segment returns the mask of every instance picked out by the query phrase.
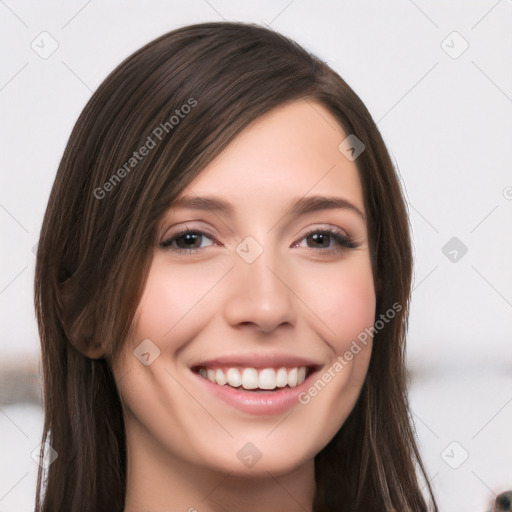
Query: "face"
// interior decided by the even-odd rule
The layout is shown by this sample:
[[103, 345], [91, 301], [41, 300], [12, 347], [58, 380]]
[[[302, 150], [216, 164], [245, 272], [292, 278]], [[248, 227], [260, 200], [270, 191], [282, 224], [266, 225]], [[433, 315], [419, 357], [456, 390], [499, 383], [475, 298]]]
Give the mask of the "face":
[[[133, 323], [133, 335], [125, 342], [121, 359], [114, 362], [114, 373], [124, 409], [128, 446], [169, 462], [242, 475], [286, 474], [309, 462], [335, 435], [353, 408], [366, 375], [371, 351], [371, 338], [354, 348], [359, 335], [374, 324], [375, 298], [362, 189], [355, 163], [337, 148], [347, 136], [328, 110], [316, 103], [298, 101], [276, 109], [253, 123], [191, 183], [161, 220], [150, 270]], [[311, 198], [337, 198], [337, 203]]]

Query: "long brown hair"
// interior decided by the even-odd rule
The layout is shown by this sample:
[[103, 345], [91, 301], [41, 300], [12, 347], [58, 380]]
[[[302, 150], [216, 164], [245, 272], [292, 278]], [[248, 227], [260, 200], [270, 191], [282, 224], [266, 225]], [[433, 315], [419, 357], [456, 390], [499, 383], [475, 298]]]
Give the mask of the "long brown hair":
[[[362, 101], [337, 73], [293, 41], [273, 31], [253, 24], [223, 22], [198, 24], [177, 29], [154, 40], [127, 58], [106, 78], [84, 108], [72, 132], [60, 164], [44, 218], [37, 253], [35, 281], [35, 307], [41, 341], [44, 411], [43, 448], [47, 442], [59, 455], [53, 463], [39, 470], [35, 512], [122, 512], [126, 488], [126, 444], [122, 410], [111, 368], [127, 335], [144, 286], [155, 242], [157, 224], [176, 197], [249, 123], [278, 106], [300, 99], [318, 102], [329, 109], [347, 134], [354, 134], [367, 148], [356, 160], [363, 189], [376, 294], [376, 320], [396, 302], [403, 307], [383, 330], [376, 332], [368, 374], [353, 412], [328, 445], [315, 457], [316, 489], [314, 512], [342, 510], [424, 511], [437, 510], [411, 427], [408, 411], [404, 357], [412, 271], [412, 255], [407, 212], [397, 176], [379, 131]], [[431, 509], [422, 494], [419, 480], [424, 480]]]

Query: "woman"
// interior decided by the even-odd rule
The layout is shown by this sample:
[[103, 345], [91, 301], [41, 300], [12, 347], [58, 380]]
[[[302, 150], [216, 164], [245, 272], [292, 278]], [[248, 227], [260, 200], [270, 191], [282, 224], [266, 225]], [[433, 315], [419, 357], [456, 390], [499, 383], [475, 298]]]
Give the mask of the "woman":
[[72, 133], [60, 165], [44, 219], [37, 255], [35, 302], [42, 347], [45, 414], [43, 438], [59, 456], [39, 476], [36, 503], [37, 511], [260, 511], [437, 510], [427, 479], [428, 505], [418, 480], [426, 478], [409, 420], [405, 383], [404, 349], [412, 271], [412, 258], [406, 210], [399, 183], [379, 131], [361, 100], [333, 70], [292, 41], [260, 26], [228, 22], [198, 24], [169, 32], [132, 54], [106, 78], [84, 109]]

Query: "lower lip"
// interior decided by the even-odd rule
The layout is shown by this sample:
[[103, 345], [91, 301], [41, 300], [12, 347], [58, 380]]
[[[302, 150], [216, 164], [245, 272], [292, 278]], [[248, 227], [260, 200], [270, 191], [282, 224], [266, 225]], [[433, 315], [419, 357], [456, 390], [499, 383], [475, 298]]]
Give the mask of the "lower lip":
[[228, 404], [235, 407], [244, 412], [257, 415], [264, 415], [279, 414], [285, 412], [299, 403], [298, 396], [308, 388], [311, 377], [317, 372], [312, 372], [301, 384], [293, 388], [283, 388], [276, 391], [266, 392], [254, 392], [238, 389], [225, 385], [224, 386], [214, 383], [197, 373], [193, 372], [194, 374], [208, 391]]

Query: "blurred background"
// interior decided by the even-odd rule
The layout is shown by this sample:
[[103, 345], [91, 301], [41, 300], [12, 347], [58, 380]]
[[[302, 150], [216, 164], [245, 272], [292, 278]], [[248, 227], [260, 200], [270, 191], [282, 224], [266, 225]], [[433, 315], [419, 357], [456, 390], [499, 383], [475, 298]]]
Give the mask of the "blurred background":
[[441, 1], [399, 0], [386, 1], [228, 0], [156, 1], [50, 1], [0, 0], [0, 43], [3, 50], [0, 71], [0, 137], [3, 142], [0, 197], [1, 262], [0, 281], [0, 512], [33, 511], [38, 464], [34, 454], [40, 442], [43, 422], [39, 366], [40, 348], [32, 303], [35, 248], [48, 197], [62, 153], [76, 119], [92, 93], [112, 69], [135, 50], [160, 35], [181, 26], [204, 21], [237, 20], [266, 25], [296, 40], [334, 68], [361, 97], [377, 122], [398, 169], [409, 208], [415, 255], [415, 277], [408, 343], [408, 364], [411, 376], [410, 401], [417, 434], [429, 477], [443, 512], [486, 511], [494, 495], [512, 487], [512, 243], [512, 0]]

